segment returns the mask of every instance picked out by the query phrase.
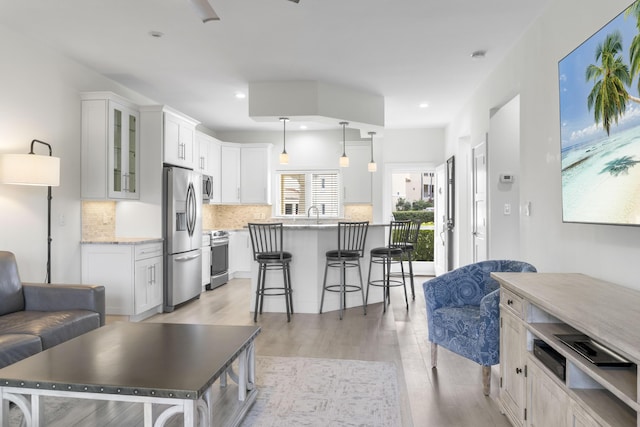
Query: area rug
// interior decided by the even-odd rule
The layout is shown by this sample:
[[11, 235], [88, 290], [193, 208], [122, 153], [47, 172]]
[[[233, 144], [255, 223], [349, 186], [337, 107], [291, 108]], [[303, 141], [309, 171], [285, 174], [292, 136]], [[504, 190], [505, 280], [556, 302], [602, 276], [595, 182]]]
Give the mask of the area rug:
[[318, 426], [401, 426], [400, 403], [396, 367], [394, 363], [331, 359], [272, 357], [256, 357], [256, 380], [260, 391], [256, 401], [244, 420], [242, 427]]
[[[242, 423], [241, 427], [332, 426], [390, 427], [401, 426], [400, 401], [396, 367], [394, 363], [332, 359], [285, 357], [258, 357], [256, 359], [256, 380], [259, 392], [256, 400]], [[54, 427], [105, 425], [142, 425], [142, 407], [136, 408], [130, 403], [111, 402], [107, 403], [85, 400], [44, 397], [46, 425]], [[17, 408], [11, 408], [9, 426], [19, 426], [22, 416]], [[135, 421], [130, 418], [121, 419], [126, 410], [136, 412]], [[168, 426], [181, 425], [181, 414], [170, 421]], [[105, 415], [105, 405], [109, 406], [109, 413]]]

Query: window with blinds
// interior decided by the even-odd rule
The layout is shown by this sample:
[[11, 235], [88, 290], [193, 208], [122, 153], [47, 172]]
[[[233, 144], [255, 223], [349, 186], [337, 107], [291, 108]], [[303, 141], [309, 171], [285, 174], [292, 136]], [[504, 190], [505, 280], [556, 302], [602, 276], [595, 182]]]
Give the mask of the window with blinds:
[[318, 208], [320, 216], [338, 218], [340, 213], [339, 184], [338, 172], [297, 172], [295, 173], [283, 173], [279, 174], [279, 216], [306, 216], [309, 208], [313, 206]]

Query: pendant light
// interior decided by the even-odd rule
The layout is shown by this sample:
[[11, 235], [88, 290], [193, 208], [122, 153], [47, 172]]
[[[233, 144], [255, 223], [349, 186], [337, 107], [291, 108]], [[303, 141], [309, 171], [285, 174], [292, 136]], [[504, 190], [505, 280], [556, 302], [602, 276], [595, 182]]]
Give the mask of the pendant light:
[[367, 133], [370, 135], [371, 141], [371, 160], [368, 164], [368, 171], [371, 172], [376, 172], [377, 170], [377, 166], [373, 158], [373, 136], [377, 133], [375, 132], [371, 131]]
[[339, 160], [339, 163], [340, 167], [349, 167], [349, 158], [347, 157], [345, 147], [346, 149], [345, 131], [345, 127], [350, 123], [346, 122], [340, 122], [339, 124], [343, 126], [343, 153]]
[[289, 120], [289, 118], [283, 117], [282, 116], [279, 120], [283, 122], [283, 150], [279, 157], [280, 163], [281, 164], [286, 166], [289, 162], [289, 156], [287, 152], [286, 151], [286, 124]]

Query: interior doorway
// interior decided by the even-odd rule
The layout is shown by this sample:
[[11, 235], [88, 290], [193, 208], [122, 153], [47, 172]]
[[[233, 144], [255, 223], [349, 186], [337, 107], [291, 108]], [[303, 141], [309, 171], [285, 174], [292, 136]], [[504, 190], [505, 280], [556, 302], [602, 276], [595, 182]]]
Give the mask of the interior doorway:
[[473, 222], [473, 262], [477, 262], [487, 260], [487, 164], [486, 157], [487, 151], [486, 142], [482, 142], [473, 148], [472, 152], [473, 164], [472, 176], [473, 216], [472, 218]]
[[436, 242], [434, 220], [436, 197], [436, 169], [434, 165], [428, 164], [396, 164], [388, 165], [385, 180], [386, 195], [384, 203], [385, 215], [388, 219], [408, 219], [421, 221], [421, 226], [413, 264], [415, 275], [434, 275], [434, 246]]

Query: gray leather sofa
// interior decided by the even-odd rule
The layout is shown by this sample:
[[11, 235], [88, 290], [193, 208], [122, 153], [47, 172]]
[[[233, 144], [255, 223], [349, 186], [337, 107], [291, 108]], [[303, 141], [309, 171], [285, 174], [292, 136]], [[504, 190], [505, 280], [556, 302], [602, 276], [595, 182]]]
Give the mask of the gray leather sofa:
[[19, 277], [17, 265], [14, 254], [6, 251], [0, 251], [0, 368], [8, 365], [104, 325], [105, 321], [105, 290], [103, 286], [89, 285], [62, 285], [22, 283]]

